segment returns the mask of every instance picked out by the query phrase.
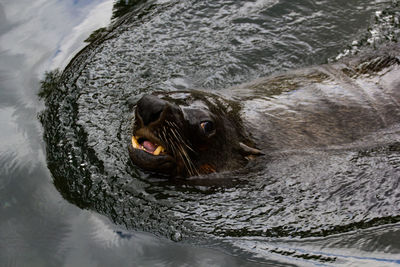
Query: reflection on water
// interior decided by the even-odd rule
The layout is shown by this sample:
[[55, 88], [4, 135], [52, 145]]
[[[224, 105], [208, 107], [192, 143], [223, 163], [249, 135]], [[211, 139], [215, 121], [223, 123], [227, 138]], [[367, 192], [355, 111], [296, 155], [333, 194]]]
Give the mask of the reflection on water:
[[[124, 265], [257, 266], [250, 259], [273, 265], [322, 263], [351, 264], [398, 263], [400, 232], [396, 217], [385, 225], [378, 226], [371, 224], [325, 237], [317, 233], [313, 238], [296, 238], [290, 235], [298, 230], [284, 226], [263, 234], [261, 229], [256, 239], [247, 229], [238, 229], [218, 240], [202, 241], [206, 248], [192, 247], [198, 240], [188, 240], [186, 244], [175, 243], [167, 239], [133, 231], [139, 229], [177, 240], [183, 237], [174, 227], [184, 221], [194, 221], [193, 228], [183, 229], [182, 233], [212, 231], [217, 236], [242, 218], [244, 224], [263, 219], [263, 212], [271, 215], [270, 226], [280, 225], [279, 208], [286, 209], [288, 216], [285, 220], [297, 221], [292, 210], [300, 208], [290, 203], [291, 187], [296, 188], [294, 176], [283, 188], [277, 180], [267, 180], [261, 189], [254, 190], [251, 184], [234, 184], [230, 187], [216, 188], [176, 185], [160, 180], [151, 180], [126, 162], [125, 136], [129, 131], [130, 107], [127, 99], [141, 91], [195, 87], [222, 88], [282, 69], [326, 62], [365, 31], [375, 11], [380, 10], [391, 1], [305, 1], [301, 2], [285, 1], [190, 1], [182, 3], [171, 1], [117, 1], [113, 15], [116, 19], [123, 14], [124, 24], [112, 31], [118, 38], [110, 39], [101, 49], [86, 53], [87, 68], [63, 79], [79, 78], [74, 86], [83, 90], [78, 94], [70, 88], [70, 98], [52, 121], [60, 120], [67, 130], [63, 136], [47, 136], [47, 140], [56, 140], [57, 153], [53, 153], [49, 159], [62, 164], [48, 165], [57, 179], [53, 181], [47, 168], [44, 154], [41, 127], [35, 115], [43, 107], [37, 98], [39, 79], [45, 70], [66, 65], [92, 30], [108, 25], [112, 1], [43, 1], [27, 2], [20, 0], [0, 4], [0, 120], [2, 127], [0, 134], [0, 265], [21, 266], [97, 266]], [[398, 166], [398, 148], [391, 151], [365, 151], [385, 173], [385, 166]], [[347, 158], [327, 157], [325, 162], [344, 166], [340, 175], [345, 181], [349, 165], [365, 166], [364, 157], [349, 153]], [[254, 197], [254, 202], [270, 200], [268, 205], [258, 202], [255, 215], [243, 206], [241, 193]], [[270, 173], [281, 173], [287, 162], [277, 161], [270, 166]], [[137, 2], [143, 3], [141, 16], [128, 16]], [[348, 206], [340, 215], [351, 221], [354, 215]], [[352, 183], [342, 183], [350, 188], [362, 187], [354, 174]], [[301, 158], [292, 162], [293, 167], [301, 161], [307, 168], [314, 162]], [[319, 204], [312, 201], [316, 196], [310, 193], [304, 196], [311, 201], [299, 203]], [[77, 120], [70, 113], [77, 105], [80, 109]], [[256, 170], [250, 178], [262, 178], [264, 174]], [[378, 179], [367, 191], [380, 184]], [[87, 207], [90, 211], [81, 210], [76, 206]], [[110, 217], [122, 227], [109, 222]], [[316, 183], [314, 191], [324, 185]], [[398, 205], [394, 197], [392, 209]], [[61, 197], [59, 190], [72, 204]], [[70, 147], [71, 141], [79, 143]], [[86, 156], [85, 161], [77, 161]]]
[[89, 35], [94, 29], [106, 26], [110, 20], [110, 14], [112, 7], [112, 1], [105, 1], [95, 6], [89, 10], [84, 19], [84, 20], [74, 27], [70, 33], [59, 40], [58, 47], [55, 55], [52, 60], [52, 62], [48, 69], [60, 68], [61, 69], [65, 67], [75, 54], [75, 53], [86, 45], [82, 42], [87, 39]]

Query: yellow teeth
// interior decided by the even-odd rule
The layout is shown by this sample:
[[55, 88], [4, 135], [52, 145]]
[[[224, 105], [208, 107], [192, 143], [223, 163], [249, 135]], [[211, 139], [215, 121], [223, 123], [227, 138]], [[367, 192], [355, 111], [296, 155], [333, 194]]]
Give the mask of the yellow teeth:
[[154, 152], [150, 152], [146, 150], [143, 146], [139, 144], [137, 140], [139, 138], [135, 136], [132, 136], [132, 144], [133, 148], [143, 150], [156, 156], [157, 156], [161, 153], [165, 151], [165, 149], [161, 146], [157, 146], [156, 150]]
[[140, 149], [140, 146], [135, 136], [132, 136], [132, 146], [136, 149]]
[[158, 146], [154, 152], [153, 151], [153, 155], [159, 156], [158, 155], [162, 152], [164, 152], [164, 148], [162, 146]]

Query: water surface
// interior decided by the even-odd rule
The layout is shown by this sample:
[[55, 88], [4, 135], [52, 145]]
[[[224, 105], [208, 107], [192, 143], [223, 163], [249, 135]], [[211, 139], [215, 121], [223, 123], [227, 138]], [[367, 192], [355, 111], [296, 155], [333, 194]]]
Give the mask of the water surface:
[[[21, 266], [40, 266], [67, 265], [86, 266], [133, 265], [250, 266], [266, 264], [284, 265], [293, 264], [397, 264], [399, 259], [400, 245], [398, 182], [399, 151], [395, 146], [376, 150], [292, 158], [271, 163], [267, 172], [254, 170], [250, 173], [238, 174], [231, 184], [220, 186], [203, 186], [175, 184], [141, 172], [129, 163], [126, 148], [129, 132], [132, 104], [145, 91], [201, 88], [218, 90], [275, 72], [326, 62], [361, 49], [365, 45], [391, 38], [397, 29], [384, 24], [398, 25], [398, 14], [379, 13], [392, 1], [266, 1], [185, 1], [155, 1], [135, 3], [120, 12], [114, 11], [114, 25], [99, 33], [109, 36], [96, 44], [96, 40], [66, 69], [63, 86], [68, 93], [56, 94], [55, 101], [48, 107], [44, 134], [36, 114], [44, 108], [36, 96], [45, 70], [63, 69], [78, 51], [91, 31], [108, 25], [111, 14], [111, 1], [70, 3], [9, 1], [0, 5], [1, 32], [0, 95], [0, 119], [3, 124], [0, 141], [1, 189], [0, 265]], [[380, 166], [371, 178], [366, 180], [365, 166], [372, 163]], [[322, 201], [318, 200], [336, 189], [339, 193]], [[303, 172], [310, 166], [319, 166], [308, 172]], [[386, 135], [397, 133], [388, 129]]]

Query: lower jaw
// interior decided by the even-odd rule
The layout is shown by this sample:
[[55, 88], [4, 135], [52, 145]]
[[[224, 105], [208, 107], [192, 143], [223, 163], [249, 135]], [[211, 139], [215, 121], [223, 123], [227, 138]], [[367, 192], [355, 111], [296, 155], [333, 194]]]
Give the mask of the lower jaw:
[[173, 175], [176, 168], [176, 165], [172, 157], [168, 155], [162, 155], [156, 156], [152, 154], [142, 150], [133, 148], [132, 146], [129, 146], [129, 154], [131, 159], [134, 164], [143, 169], [150, 171], [169, 175]]

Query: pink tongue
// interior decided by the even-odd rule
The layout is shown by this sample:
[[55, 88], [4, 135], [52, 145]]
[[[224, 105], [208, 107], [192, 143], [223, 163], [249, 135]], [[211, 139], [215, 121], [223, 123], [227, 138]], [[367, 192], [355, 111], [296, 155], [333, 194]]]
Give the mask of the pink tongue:
[[146, 148], [146, 150], [150, 152], [154, 152], [156, 150], [156, 146], [152, 143], [149, 141], [144, 141], [142, 145], [143, 145], [144, 148]]

